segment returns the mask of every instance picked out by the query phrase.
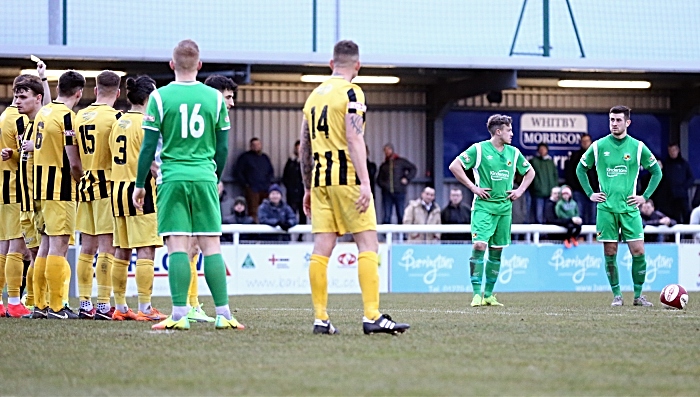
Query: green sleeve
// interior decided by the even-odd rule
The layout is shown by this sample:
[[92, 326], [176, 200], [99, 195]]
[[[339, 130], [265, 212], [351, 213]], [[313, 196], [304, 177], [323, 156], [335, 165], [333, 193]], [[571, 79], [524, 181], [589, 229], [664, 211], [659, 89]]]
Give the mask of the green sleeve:
[[476, 146], [478, 143], [471, 146], [457, 157], [460, 161], [464, 170], [468, 170], [474, 167], [476, 163], [477, 151]]
[[581, 161], [577, 166], [576, 170], [576, 174], [587, 197], [589, 197], [594, 193], [589, 180], [587, 173], [587, 169]]
[[228, 154], [228, 129], [223, 130], [217, 130], [216, 135], [217, 142], [214, 160], [216, 164], [216, 173], [218, 181], [220, 181], [226, 162]]
[[516, 167], [517, 171], [520, 175], [524, 175], [530, 170], [531, 166], [529, 162], [522, 153], [518, 150]]
[[654, 162], [652, 166], [649, 169], [651, 174], [651, 178], [649, 183], [647, 187], [642, 196], [647, 200], [648, 200], [654, 192], [658, 186], [661, 180], [662, 176], [662, 171], [658, 164], [658, 162]]
[[144, 136], [138, 160], [137, 178], [135, 185], [138, 188], [143, 188], [148, 174], [149, 174], [151, 165], [154, 160], [156, 150], [160, 136], [160, 133], [148, 129], [144, 129]]

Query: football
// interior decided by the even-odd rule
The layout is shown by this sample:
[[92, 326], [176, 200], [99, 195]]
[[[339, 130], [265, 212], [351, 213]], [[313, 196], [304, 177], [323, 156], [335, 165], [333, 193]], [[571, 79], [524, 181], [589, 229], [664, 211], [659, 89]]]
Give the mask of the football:
[[660, 297], [660, 301], [663, 306], [668, 309], [676, 309], [680, 310], [685, 308], [687, 304], [688, 300], [688, 296], [687, 292], [685, 288], [679, 284], [668, 284], [661, 292]]

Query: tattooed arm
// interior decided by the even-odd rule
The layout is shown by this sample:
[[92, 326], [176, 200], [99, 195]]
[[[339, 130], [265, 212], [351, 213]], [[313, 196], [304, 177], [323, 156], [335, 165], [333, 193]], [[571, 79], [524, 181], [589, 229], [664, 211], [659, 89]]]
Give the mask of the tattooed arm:
[[299, 148], [302, 178], [305, 189], [303, 201], [303, 209], [305, 214], [311, 218], [310, 195], [312, 175], [314, 166], [311, 144], [311, 139], [308, 122], [304, 117], [301, 125], [300, 150]]
[[357, 113], [347, 113], [345, 117], [346, 136], [350, 157], [360, 182], [360, 195], [356, 202], [356, 208], [360, 213], [364, 213], [369, 206], [372, 195], [370, 188], [370, 182], [367, 164], [366, 146], [364, 139], [364, 121], [362, 116]]

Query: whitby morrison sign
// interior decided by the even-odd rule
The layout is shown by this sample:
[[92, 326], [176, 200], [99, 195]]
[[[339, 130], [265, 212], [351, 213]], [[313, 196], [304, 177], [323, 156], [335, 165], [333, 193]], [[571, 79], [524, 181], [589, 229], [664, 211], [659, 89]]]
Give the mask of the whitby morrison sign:
[[588, 122], [587, 117], [583, 114], [558, 114], [536, 113], [523, 113], [520, 117], [520, 125], [519, 142], [521, 147], [527, 149], [536, 150], [538, 145], [542, 143], [547, 144], [550, 150], [577, 150], [580, 146], [580, 141], [582, 133], [588, 133]]

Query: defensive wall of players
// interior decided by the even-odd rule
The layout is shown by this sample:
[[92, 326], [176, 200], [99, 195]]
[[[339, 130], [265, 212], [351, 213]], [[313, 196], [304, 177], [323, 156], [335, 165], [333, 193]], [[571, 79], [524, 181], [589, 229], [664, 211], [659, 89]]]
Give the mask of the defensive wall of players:
[[[574, 292], [609, 291], [600, 244], [586, 243], [567, 250], [561, 243], [538, 242], [541, 233], [562, 232], [561, 227], [545, 225], [513, 225], [513, 233], [530, 233], [530, 241], [515, 242], [504, 251], [501, 270], [498, 283], [500, 292], [534, 292], [551, 291]], [[471, 244], [413, 244], [399, 243], [401, 234], [409, 232], [462, 232], [470, 226], [446, 225], [437, 226], [421, 225], [380, 225], [378, 229], [386, 238], [379, 248], [380, 264], [380, 292], [412, 293], [471, 292], [468, 258], [471, 254]], [[313, 245], [309, 243], [275, 244], [240, 243], [238, 236], [242, 233], [277, 233], [281, 231], [264, 225], [223, 225], [224, 233], [234, 233], [234, 244], [221, 246], [226, 261], [229, 291], [233, 295], [270, 294], [305, 294], [309, 292], [308, 267]], [[688, 243], [646, 244], [647, 272], [644, 288], [649, 291], [660, 291], [666, 284], [679, 283], [691, 291], [700, 291], [700, 244]], [[357, 275], [357, 247], [351, 243], [340, 243], [333, 252], [328, 267], [329, 293], [360, 293]], [[163, 247], [156, 252], [153, 296], [169, 296], [167, 270], [167, 250]], [[622, 291], [632, 291], [632, 282], [630, 274], [631, 257], [626, 245], [622, 244], [618, 256]], [[700, 232], [698, 225], [682, 225], [671, 228], [646, 226], [645, 233], [673, 234], [680, 240], [681, 235]], [[130, 279], [126, 296], [136, 296], [133, 261], [129, 269]], [[209, 295], [199, 259], [200, 295]], [[292, 228], [291, 232], [310, 233], [310, 224]], [[584, 226], [584, 234], [595, 233], [594, 226]], [[73, 265], [75, 251], [71, 250], [69, 258]]]

